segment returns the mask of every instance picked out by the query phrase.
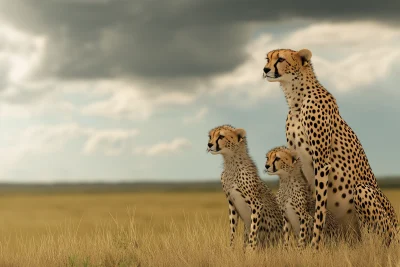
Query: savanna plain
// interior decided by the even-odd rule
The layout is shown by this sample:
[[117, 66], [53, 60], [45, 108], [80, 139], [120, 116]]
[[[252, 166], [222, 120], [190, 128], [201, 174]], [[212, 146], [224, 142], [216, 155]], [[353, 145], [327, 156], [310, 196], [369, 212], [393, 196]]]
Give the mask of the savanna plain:
[[[229, 231], [227, 202], [221, 190], [171, 190], [171, 191], [101, 192], [48, 191], [44, 192], [26, 190], [22, 192], [4, 192], [0, 194], [0, 266], [173, 266], [361, 266], [400, 266], [400, 247], [383, 248], [374, 237], [365, 237], [362, 243], [351, 247], [342, 243], [334, 244], [329, 247], [323, 247], [317, 253], [310, 249], [299, 250], [292, 248], [285, 249], [281, 246], [267, 249], [259, 253], [244, 253], [242, 246], [242, 227], [237, 233], [234, 249], [229, 247]], [[384, 190], [400, 215], [400, 189], [385, 189]]]

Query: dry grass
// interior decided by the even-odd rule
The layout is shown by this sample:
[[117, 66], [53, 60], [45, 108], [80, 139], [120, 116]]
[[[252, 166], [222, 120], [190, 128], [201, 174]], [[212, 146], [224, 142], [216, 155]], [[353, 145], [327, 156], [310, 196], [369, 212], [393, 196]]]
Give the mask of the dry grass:
[[[324, 248], [317, 254], [311, 249], [300, 251], [293, 249], [285, 250], [280, 247], [266, 250], [257, 254], [242, 253], [242, 237], [240, 231], [237, 237], [237, 246], [233, 250], [228, 247], [229, 239], [226, 201], [222, 193], [191, 192], [187, 193], [79, 194], [35, 195], [5, 195], [1, 197], [0, 244], [0, 266], [188, 266], [400, 266], [400, 247], [383, 248], [372, 238], [367, 238], [361, 245], [351, 248], [342, 243], [330, 248]], [[384, 191], [400, 213], [400, 191]]]

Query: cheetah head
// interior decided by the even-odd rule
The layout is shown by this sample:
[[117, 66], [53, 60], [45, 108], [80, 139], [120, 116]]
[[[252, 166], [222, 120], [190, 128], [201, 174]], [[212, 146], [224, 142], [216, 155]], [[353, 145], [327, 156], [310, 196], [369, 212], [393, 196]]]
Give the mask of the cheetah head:
[[293, 170], [295, 168], [295, 164], [298, 160], [298, 156], [294, 150], [289, 150], [286, 146], [281, 146], [272, 149], [266, 153], [266, 158], [265, 171], [270, 175], [290, 174]]
[[220, 154], [227, 155], [235, 153], [239, 148], [243, 147], [246, 143], [245, 138], [246, 140], [246, 131], [241, 128], [235, 128], [229, 125], [223, 125], [215, 128], [209, 131], [209, 138], [207, 152], [211, 152], [211, 154]]
[[279, 49], [268, 52], [266, 59], [267, 59], [267, 63], [263, 70], [264, 79], [265, 78], [270, 82], [291, 82], [298, 74], [311, 66], [310, 60], [312, 56], [311, 51], [307, 49], [303, 49], [299, 51], [295, 51], [288, 49]]

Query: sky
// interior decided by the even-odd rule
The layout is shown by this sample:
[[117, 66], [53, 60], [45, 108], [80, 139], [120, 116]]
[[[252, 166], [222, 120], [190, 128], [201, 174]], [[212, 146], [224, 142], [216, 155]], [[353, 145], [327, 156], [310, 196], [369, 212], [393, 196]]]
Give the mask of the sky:
[[270, 148], [285, 144], [285, 121], [288, 108], [278, 83], [269, 83], [261, 77], [267, 52], [276, 48], [309, 49], [313, 52], [312, 62], [319, 80], [336, 98], [342, 116], [356, 133], [362, 143], [374, 172], [378, 177], [400, 174], [398, 159], [400, 122], [400, 75], [400, 0], [365, 1], [362, 6], [356, 1], [343, 0], [320, 3], [316, 0], [291, 1], [181, 0], [36, 0], [0, 0], [0, 182], [67, 182], [182, 181], [218, 180], [222, 169], [222, 156], [207, 154], [208, 131], [224, 123], [246, 129], [250, 153], [257, 165], [262, 179], [272, 179], [262, 172], [266, 153]]

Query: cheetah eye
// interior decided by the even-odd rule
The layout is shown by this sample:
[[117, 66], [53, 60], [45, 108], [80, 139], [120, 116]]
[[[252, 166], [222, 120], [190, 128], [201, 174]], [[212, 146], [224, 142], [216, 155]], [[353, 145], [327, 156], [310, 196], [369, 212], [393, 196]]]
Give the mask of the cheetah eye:
[[226, 136], [220, 135], [219, 138], [221, 139], [225, 137]]
[[266, 57], [267, 63], [269, 63], [269, 59], [270, 58]]
[[278, 62], [282, 62], [286, 60], [280, 57], [278, 58]]
[[208, 135], [208, 138], [211, 139], [211, 137], [212, 136]]
[[276, 161], [280, 160], [280, 158], [278, 157], [276, 157], [275, 160]]

